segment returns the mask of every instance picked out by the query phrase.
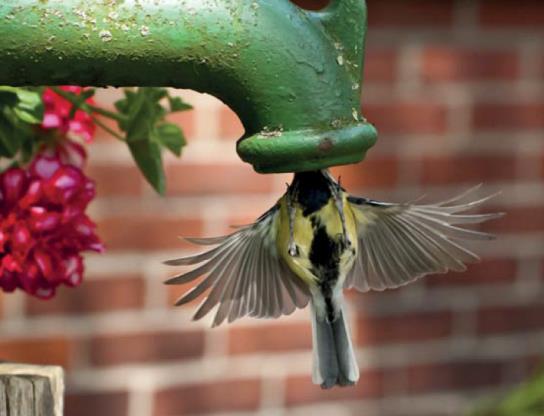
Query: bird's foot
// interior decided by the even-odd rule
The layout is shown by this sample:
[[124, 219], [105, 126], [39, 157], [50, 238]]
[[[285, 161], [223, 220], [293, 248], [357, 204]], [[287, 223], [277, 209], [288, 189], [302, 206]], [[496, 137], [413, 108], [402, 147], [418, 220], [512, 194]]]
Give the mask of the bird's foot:
[[343, 234], [338, 234], [337, 237], [340, 245], [343, 250], [351, 248], [353, 244], [347, 233], [341, 233]]
[[288, 254], [292, 257], [296, 257], [299, 255], [299, 251], [298, 246], [294, 243], [290, 243], [288, 247]]

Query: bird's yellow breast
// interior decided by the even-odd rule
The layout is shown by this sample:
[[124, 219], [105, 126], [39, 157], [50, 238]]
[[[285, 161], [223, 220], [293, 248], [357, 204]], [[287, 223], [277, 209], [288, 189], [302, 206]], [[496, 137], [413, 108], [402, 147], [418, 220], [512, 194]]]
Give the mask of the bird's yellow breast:
[[[333, 198], [316, 212], [304, 217], [302, 207], [295, 203], [295, 217], [293, 222], [294, 234], [294, 241], [298, 249], [298, 256], [292, 256], [287, 252], [290, 239], [288, 210], [285, 196], [280, 202], [280, 213], [278, 221], [277, 248], [280, 255], [293, 272], [309, 285], [315, 285], [319, 279], [312, 271], [313, 267], [310, 257], [315, 230], [311, 219], [325, 226], [326, 231], [330, 238], [338, 241], [342, 238], [343, 230], [341, 219]], [[357, 251], [357, 229], [354, 216], [344, 194], [344, 211], [347, 234], [352, 244], [350, 248], [344, 250], [340, 257], [339, 268], [339, 279], [342, 280], [351, 268]]]

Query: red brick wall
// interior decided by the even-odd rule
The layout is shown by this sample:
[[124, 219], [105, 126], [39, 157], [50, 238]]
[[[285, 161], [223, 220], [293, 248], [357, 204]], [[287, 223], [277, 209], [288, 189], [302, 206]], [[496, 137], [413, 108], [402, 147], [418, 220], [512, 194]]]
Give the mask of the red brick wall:
[[[210, 331], [208, 322], [190, 322], [194, 304], [176, 310], [170, 305], [186, 288], [167, 288], [160, 283], [171, 273], [160, 262], [193, 249], [177, 239], [178, 235], [214, 235], [226, 231], [229, 224], [247, 223], [265, 210], [283, 192], [290, 175], [259, 176], [237, 158], [234, 143], [242, 129], [231, 111], [213, 98], [189, 92], [182, 93], [197, 109], [178, 118], [190, 138], [181, 161], [168, 158], [169, 197], [159, 199], [139, 177], [124, 147], [102, 133], [91, 149], [89, 173], [97, 179], [99, 196], [91, 210], [109, 250], [105, 256], [88, 256], [86, 280], [78, 290], [62, 290], [54, 301], [40, 302], [18, 294], [0, 297], [0, 358], [29, 362], [62, 364], [68, 372], [67, 415], [155, 416], [288, 409], [306, 414], [405, 416], [458, 415], [480, 395], [506, 388], [526, 376], [539, 358], [544, 340], [544, 35], [544, 2], [537, 0], [369, 0], [370, 27], [364, 90], [364, 114], [379, 127], [380, 139], [363, 164], [340, 169], [344, 183], [353, 193], [391, 200], [408, 200], [425, 193], [441, 198], [483, 181], [487, 192], [504, 191], [489, 207], [509, 212], [507, 217], [486, 227], [501, 236], [496, 242], [476, 247], [485, 259], [464, 273], [432, 277], [397, 291], [350, 296], [353, 332], [357, 345], [362, 379], [355, 388], [323, 391], [310, 384], [310, 332], [307, 310], [277, 321], [245, 320]], [[98, 100], [111, 103], [116, 93], [102, 92]]]

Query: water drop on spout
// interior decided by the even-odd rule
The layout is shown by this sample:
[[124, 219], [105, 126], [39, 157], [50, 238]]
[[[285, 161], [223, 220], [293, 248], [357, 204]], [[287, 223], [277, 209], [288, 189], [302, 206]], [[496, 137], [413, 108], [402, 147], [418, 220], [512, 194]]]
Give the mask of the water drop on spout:
[[99, 32], [99, 36], [100, 38], [103, 42], [107, 42], [111, 41], [113, 37], [110, 31], [106, 30], [103, 30]]
[[150, 30], [149, 27], [145, 26], [142, 26], [140, 29], [140, 34], [145, 37], [149, 35], [150, 34]]

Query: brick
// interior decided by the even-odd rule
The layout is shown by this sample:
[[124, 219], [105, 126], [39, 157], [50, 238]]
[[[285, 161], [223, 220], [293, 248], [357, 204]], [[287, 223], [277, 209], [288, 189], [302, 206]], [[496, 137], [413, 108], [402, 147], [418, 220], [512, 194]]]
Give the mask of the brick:
[[245, 131], [243, 126], [240, 120], [236, 114], [229, 107], [225, 105], [220, 110], [219, 114], [220, 134], [222, 139], [229, 140], [236, 140], [240, 139], [243, 135]]
[[502, 306], [482, 308], [478, 311], [478, 332], [483, 335], [498, 333], [507, 333], [523, 331], [540, 330], [544, 328], [544, 305], [538, 304], [526, 304], [519, 306]]
[[165, 118], [168, 122], [173, 123], [177, 125], [181, 128], [188, 143], [194, 142], [195, 138], [196, 129], [195, 114], [195, 110], [187, 110], [189, 111], [177, 112], [169, 115]]
[[450, 48], [443, 46], [438, 46], [425, 49], [422, 55], [423, 64], [422, 67], [422, 77], [428, 82], [459, 81], [477, 81], [510, 80], [517, 78], [520, 74], [520, 67], [519, 56], [517, 52], [512, 50], [504, 51], [496, 51], [469, 49]]
[[398, 67], [398, 54], [396, 50], [392, 49], [384, 49], [368, 48], [365, 52], [364, 81], [365, 85], [369, 83], [392, 83], [396, 80]]
[[318, 10], [322, 9], [327, 6], [330, 2], [330, 0], [291, 0], [291, 2], [305, 9], [312, 10]]
[[136, 196], [141, 194], [142, 190], [143, 177], [137, 168], [135, 164], [125, 165], [115, 164], [91, 163], [86, 170], [86, 174], [96, 182], [97, 197], [101, 198], [111, 196]]
[[443, 338], [449, 336], [452, 332], [452, 314], [446, 311], [438, 312], [424, 312], [405, 314], [394, 316], [376, 317], [360, 316], [357, 320], [357, 340], [359, 345], [371, 345], [392, 343], [415, 342]]
[[[269, 207], [259, 210], [261, 212], [257, 215], [250, 213], [241, 213], [230, 215], [222, 226], [218, 226], [215, 230], [214, 235], [224, 235], [231, 234], [235, 228], [232, 227], [236, 227], [248, 225], [255, 223], [260, 216], [267, 211], [267, 209], [272, 207], [275, 203], [270, 203]], [[278, 193], [278, 201], [280, 196]]]
[[[213, 235], [226, 235], [234, 232], [234, 227], [252, 224], [256, 222], [259, 217], [269, 209], [281, 198], [283, 189], [278, 190], [258, 203], [253, 202], [241, 208], [239, 207], [240, 201], [230, 201], [233, 203], [225, 203], [225, 209], [229, 214], [222, 225], [214, 227]], [[279, 183], [290, 183], [291, 179], [284, 181], [279, 181]]]
[[447, 130], [447, 111], [445, 106], [436, 103], [419, 101], [420, 102], [399, 102], [384, 104], [363, 105], [362, 112], [369, 121], [377, 127], [379, 133], [383, 135], [394, 134], [394, 135], [417, 134], [422, 134], [443, 135]]
[[348, 400], [357, 400], [383, 397], [385, 387], [384, 382], [384, 374], [382, 370], [374, 369], [361, 371], [360, 380], [356, 385], [344, 388], [335, 388], [328, 390], [322, 390], [320, 387], [313, 384], [310, 376], [295, 376], [289, 377], [286, 381], [285, 396], [285, 402], [286, 406], [296, 406], [320, 402], [342, 402]]
[[127, 309], [143, 308], [144, 303], [145, 283], [141, 277], [135, 276], [119, 276], [121, 277], [101, 278], [97, 280], [84, 280], [80, 287], [75, 289], [63, 287], [58, 290], [56, 295], [53, 299], [46, 301], [27, 297], [25, 306], [26, 312], [29, 316], [58, 315], [78, 315], [109, 312]]
[[310, 323], [306, 324], [276, 324], [263, 326], [247, 327], [233, 327], [229, 332], [228, 350], [232, 354], [269, 353], [275, 353], [296, 350], [310, 350], [312, 346], [312, 336]]
[[522, 357], [517, 361], [521, 361], [521, 366], [524, 373], [523, 379], [525, 380], [530, 377], [536, 376], [536, 375], [541, 373], [542, 366], [543, 362], [542, 356], [539, 354], [531, 354], [526, 357]]
[[504, 132], [504, 130], [512, 131], [541, 129], [544, 128], [544, 103], [540, 102], [527, 102], [523, 103], [505, 104], [486, 103], [482, 103], [475, 106], [473, 116], [473, 129], [489, 131], [499, 131]]
[[117, 391], [113, 392], [70, 392], [66, 394], [64, 416], [92, 416], [103, 415], [128, 416], [128, 406], [129, 398], [127, 392]]
[[365, 190], [369, 188], [381, 188], [385, 187], [389, 188], [394, 186], [397, 182], [399, 173], [398, 168], [398, 159], [394, 157], [378, 157], [368, 156], [370, 157], [361, 163], [354, 165], [350, 165], [332, 168], [331, 172], [336, 178], [340, 177], [341, 183], [344, 187], [350, 191], [361, 190]]
[[500, 28], [509, 27], [516, 27], [527, 30], [538, 29], [542, 29], [544, 25], [544, 5], [541, 1], [527, 0], [517, 0], [513, 2], [509, 0], [495, 0], [491, 1], [480, 1], [479, 17], [480, 23], [486, 27]]
[[[99, 126], [97, 126], [96, 132], [94, 137], [94, 141], [101, 142], [109, 142], [118, 141], [118, 139], [111, 134], [111, 133]], [[111, 130], [120, 134], [121, 134], [118, 128], [117, 122], [109, 118], [99, 115], [94, 116], [104, 125]], [[102, 106], [99, 101], [98, 104], [103, 108], [107, 108], [104, 106]], [[114, 109], [110, 109], [110, 111], [115, 111]]]
[[106, 246], [106, 250], [155, 250], [177, 248], [183, 247], [185, 243], [177, 237], [181, 235], [190, 236], [194, 236], [201, 235], [202, 229], [202, 221], [199, 219], [180, 219], [164, 217], [159, 214], [153, 215], [149, 213], [143, 213], [139, 216], [137, 215], [115, 216], [107, 217], [98, 221], [98, 232]]
[[468, 361], [466, 362], [413, 365], [399, 371], [399, 377], [403, 372], [406, 382], [406, 392], [412, 394], [420, 394], [420, 393], [485, 387], [499, 385], [501, 381], [503, 367], [503, 363], [496, 361]]
[[469, 265], [467, 271], [463, 273], [450, 272], [444, 275], [431, 276], [425, 280], [426, 285], [431, 288], [438, 287], [459, 287], [486, 284], [492, 285], [496, 284], [513, 283], [515, 280], [518, 267], [516, 259], [511, 258], [498, 258], [494, 259], [486, 259], [480, 263]]
[[202, 356], [204, 347], [204, 333], [200, 331], [164, 331], [160, 332], [148, 332], [125, 334], [96, 335], [89, 341], [90, 360], [93, 365], [100, 366], [108, 366], [132, 363], [157, 362], [188, 359]]
[[[370, 312], [374, 310], [373, 307], [376, 306], [378, 307], [382, 304], [395, 304], [401, 302], [401, 298], [403, 297], [403, 288], [396, 290], [398, 289], [379, 291], [371, 291], [363, 293], [353, 289], [344, 292], [346, 298], [356, 309], [361, 311]], [[422, 281], [417, 281], [411, 284], [414, 285], [421, 285]]]
[[423, 185], [441, 185], [459, 183], [479, 183], [483, 181], [487, 183], [494, 181], [508, 180], [512, 180], [516, 178], [516, 159], [515, 155], [482, 155], [460, 154], [453, 154], [445, 156], [432, 156], [426, 157], [421, 160], [421, 181]]
[[254, 380], [220, 380], [207, 384], [193, 384], [165, 389], [157, 392], [155, 398], [153, 416], [170, 416], [174, 415], [199, 414], [217, 412], [256, 411], [260, 404], [260, 398], [261, 382], [256, 379]]
[[514, 386], [527, 381], [528, 380], [538, 376], [541, 372], [542, 357], [537, 354], [528, 354], [530, 355], [516, 357], [505, 364], [506, 369], [503, 375], [503, 385], [510, 385]]
[[182, 164], [170, 165], [167, 168], [167, 173], [169, 186], [168, 191], [169, 195], [183, 194], [184, 195], [193, 194], [197, 195], [218, 194], [243, 193], [267, 193], [271, 191], [274, 183], [274, 177], [270, 175], [257, 174], [249, 164], [244, 164], [238, 162], [231, 164], [192, 164], [186, 163]]
[[[485, 224], [485, 230], [496, 234], [507, 233], [533, 232], [544, 231], [544, 215], [542, 215], [544, 208], [543, 206], [530, 206], [526, 207], [514, 207], [506, 209], [506, 215], [499, 220], [493, 221]], [[490, 207], [489, 212], [493, 211], [495, 209]]]
[[452, 25], [454, 12], [454, 0], [443, 0], [439, 1], [429, 0], [367, 0], [368, 10], [368, 21], [371, 31], [373, 27], [409, 28], [448, 27]]
[[74, 344], [65, 337], [37, 338], [30, 337], [23, 339], [0, 341], [0, 361], [22, 362], [27, 364], [58, 365], [68, 369], [71, 365]]

